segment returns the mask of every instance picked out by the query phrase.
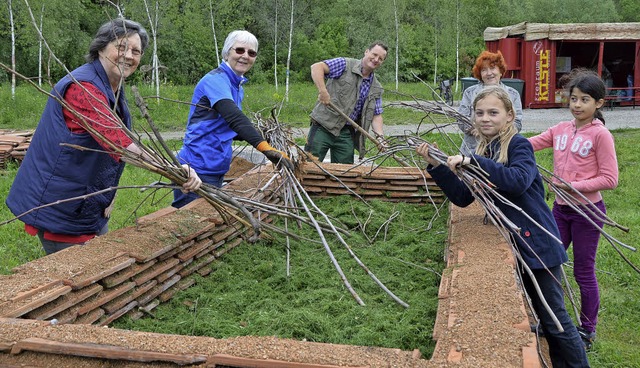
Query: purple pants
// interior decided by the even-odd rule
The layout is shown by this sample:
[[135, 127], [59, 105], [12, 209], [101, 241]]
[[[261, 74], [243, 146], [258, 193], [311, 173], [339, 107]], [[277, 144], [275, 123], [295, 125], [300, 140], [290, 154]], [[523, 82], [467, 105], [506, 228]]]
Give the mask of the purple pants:
[[[581, 302], [581, 311], [580, 320], [582, 328], [589, 332], [594, 332], [596, 328], [598, 311], [600, 304], [599, 288], [595, 271], [595, 265], [597, 249], [600, 236], [600, 231], [581, 215], [569, 206], [554, 203], [553, 214], [559, 229], [562, 243], [567, 250], [572, 242], [573, 244], [574, 272], [573, 273], [580, 290]], [[591, 214], [585, 211], [599, 228], [603, 228], [603, 222]], [[607, 212], [603, 201], [599, 201], [594, 205], [604, 213]]]

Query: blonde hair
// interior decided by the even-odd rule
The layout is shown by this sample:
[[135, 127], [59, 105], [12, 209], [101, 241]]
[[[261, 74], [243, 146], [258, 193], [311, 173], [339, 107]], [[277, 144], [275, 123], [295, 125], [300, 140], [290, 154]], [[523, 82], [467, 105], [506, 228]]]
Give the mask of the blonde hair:
[[[493, 141], [498, 140], [498, 151], [488, 153], [489, 157], [497, 162], [505, 164], [508, 162], [508, 146], [511, 140], [517, 133], [517, 129], [513, 123], [515, 118], [515, 113], [512, 102], [507, 92], [501, 86], [488, 86], [483, 89], [475, 98], [473, 102], [473, 108], [475, 109], [478, 102], [490, 95], [497, 97], [502, 102], [507, 113], [511, 113], [512, 118], [495, 137], [488, 137], [478, 130], [479, 136], [479, 141], [476, 150], [476, 154], [483, 156], [487, 156], [487, 149], [490, 148]], [[476, 124], [474, 117], [474, 125]]]

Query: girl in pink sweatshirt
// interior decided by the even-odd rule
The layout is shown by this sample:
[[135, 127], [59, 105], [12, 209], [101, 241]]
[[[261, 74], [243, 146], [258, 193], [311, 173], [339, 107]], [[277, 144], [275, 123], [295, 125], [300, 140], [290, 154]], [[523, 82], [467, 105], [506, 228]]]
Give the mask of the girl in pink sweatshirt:
[[[606, 90], [604, 83], [597, 74], [586, 70], [575, 73], [568, 86], [570, 97], [570, 111], [575, 119], [561, 122], [542, 133], [529, 139], [535, 151], [553, 147], [554, 174], [568, 183], [604, 213], [606, 209], [600, 191], [617, 188], [618, 180], [618, 169], [613, 137], [604, 125], [605, 121], [600, 108], [604, 105]], [[573, 243], [574, 275], [580, 289], [581, 301], [580, 327], [578, 329], [587, 349], [591, 348], [594, 339], [600, 302], [599, 291], [595, 270], [596, 253], [601, 232], [579, 213], [557, 196], [553, 206], [553, 214], [560, 230], [561, 239], [566, 249]], [[604, 222], [593, 216], [589, 215], [594, 222], [601, 228]], [[556, 185], [571, 192], [570, 186], [557, 182]], [[575, 198], [583, 203], [587, 202], [577, 194], [573, 194]]]

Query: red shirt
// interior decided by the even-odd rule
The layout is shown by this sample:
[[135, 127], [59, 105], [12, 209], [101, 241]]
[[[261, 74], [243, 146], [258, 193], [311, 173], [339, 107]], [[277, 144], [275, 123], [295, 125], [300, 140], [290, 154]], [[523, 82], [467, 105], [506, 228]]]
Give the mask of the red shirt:
[[[110, 108], [107, 98], [99, 89], [89, 82], [81, 82], [82, 87], [75, 83], [71, 84], [65, 93], [64, 101], [69, 105], [69, 107], [85, 118], [86, 123], [105, 137], [110, 142], [121, 148], [125, 148], [130, 145], [132, 141], [123, 130], [123, 126]], [[68, 108], [63, 108], [63, 113], [67, 127], [74, 133], [82, 133], [86, 132], [78, 118]], [[108, 144], [94, 136], [99, 144], [108, 152], [112, 151]], [[120, 155], [110, 154], [116, 160], [120, 160]]]
[[[121, 148], [126, 148], [133, 142], [125, 133], [119, 119], [109, 107], [108, 99], [99, 89], [89, 82], [80, 82], [81, 86], [73, 82], [67, 89], [64, 96], [64, 101], [69, 105], [69, 109], [63, 107], [63, 115], [67, 126], [71, 132], [79, 134], [87, 131], [82, 125], [81, 120], [71, 112], [72, 110], [83, 116], [86, 123], [105, 137], [108, 141]], [[51, 233], [44, 231], [44, 238], [52, 241], [81, 244], [95, 237], [97, 234], [68, 235]], [[37, 235], [39, 229], [25, 223], [25, 231], [31, 235]], [[113, 152], [112, 148], [106, 143], [92, 134], [98, 143], [108, 152]], [[109, 153], [116, 160], [120, 161], [120, 154]]]

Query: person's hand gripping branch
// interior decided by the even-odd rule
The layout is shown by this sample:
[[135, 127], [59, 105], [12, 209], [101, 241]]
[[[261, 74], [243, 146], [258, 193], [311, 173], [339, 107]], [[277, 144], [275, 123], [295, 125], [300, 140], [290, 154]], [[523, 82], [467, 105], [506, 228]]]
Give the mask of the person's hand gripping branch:
[[187, 164], [183, 164], [182, 167], [185, 171], [187, 173], [188, 179], [185, 183], [182, 184], [182, 191], [186, 193], [187, 192], [193, 192], [198, 190], [202, 184], [202, 180], [199, 177], [196, 172], [191, 166]]
[[255, 148], [259, 151], [265, 155], [276, 167], [280, 168], [285, 167], [292, 171], [294, 170], [294, 166], [292, 162], [289, 158], [287, 154], [281, 151], [276, 149], [270, 145], [267, 141], [263, 141]]
[[385, 152], [388, 148], [389, 150], [389, 144], [386, 139], [385, 139], [383, 134], [380, 134], [374, 131], [375, 138], [377, 142], [377, 146], [378, 148], [381, 152]]

